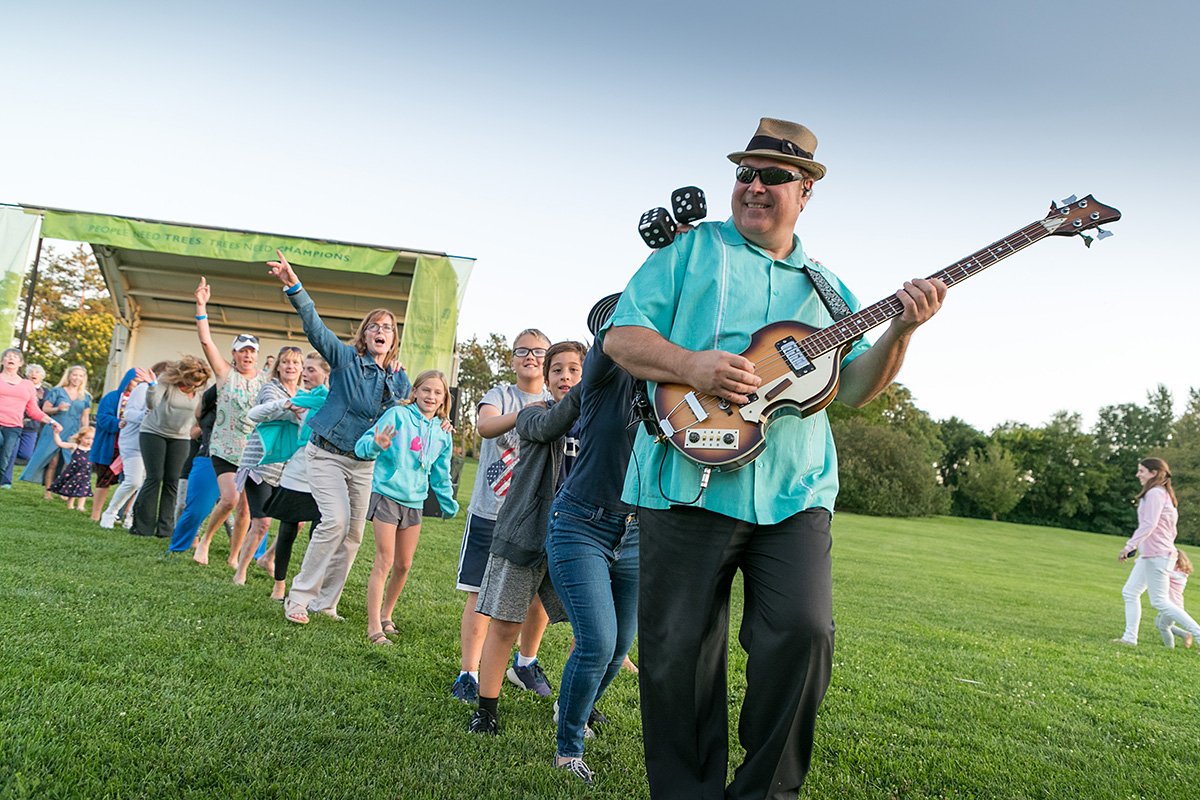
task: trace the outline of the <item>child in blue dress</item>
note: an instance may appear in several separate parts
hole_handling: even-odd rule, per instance
[[[90,451],[96,429],[89,425],[81,428],[66,441],[61,439],[58,431],[51,428],[54,442],[57,447],[71,454],[71,458],[58,477],[50,484],[49,491],[67,499],[67,508],[86,512],[86,499],[92,496]]]
[[[367,517],[373,523],[376,545],[376,557],[368,581],[367,608],[368,619],[367,636],[373,644],[390,645],[387,635],[399,632],[391,617],[409,574],[420,534],[421,510],[431,487],[446,517],[454,516],[458,511],[450,476],[452,437],[440,424],[450,416],[450,397],[446,378],[441,371],[429,370],[418,375],[409,399],[387,411],[356,443],[355,453],[359,458],[376,460]]]

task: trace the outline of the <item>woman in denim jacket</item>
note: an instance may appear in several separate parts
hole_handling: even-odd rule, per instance
[[[280,260],[267,263],[274,275],[282,281],[287,297],[299,314],[308,340],[330,364],[329,395],[325,405],[306,420],[313,433],[307,448],[311,492],[322,518],[313,530],[300,572],[295,577],[283,609],[286,620],[299,624],[308,623],[308,611],[319,611],[340,621],[336,605],[361,543],[372,482],[374,462],[356,457],[354,445],[385,411],[408,397],[412,385],[397,360],[399,341],[395,316],[386,309],[373,309],[363,318],[350,344],[343,343],[320,319],[313,302],[282,253],[277,251]]]

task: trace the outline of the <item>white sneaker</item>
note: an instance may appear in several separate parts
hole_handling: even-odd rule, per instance
[[[130,513],[124,522],[124,527],[127,529],[132,529],[134,521],[132,513]]]
[[[110,516],[107,512],[103,512],[98,525],[103,529],[113,529],[115,525],[115,516]]]

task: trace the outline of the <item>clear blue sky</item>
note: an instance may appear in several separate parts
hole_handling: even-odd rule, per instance
[[[211,2],[185,12],[172,3],[108,3],[29,3],[5,9],[7,75],[0,86],[0,200],[439,250],[479,258],[461,319],[459,337],[538,326],[555,338],[583,338],[585,313],[596,298],[620,289],[647,254],[634,229],[642,210],[667,203],[672,188],[693,183],[707,190],[712,220],[728,216],[732,169],[724,155],[745,145],[761,115],[802,120],[820,139],[817,156],[830,169],[797,227],[807,251],[840,274],[864,302],[871,302],[1044,215],[1050,199],[1090,193],[1125,212],[1113,238],[1087,251],[1080,242],[1055,237],[953,290],[942,314],[917,334],[900,379],[935,418],[957,415],[985,430],[1007,418],[1038,425],[1060,408],[1093,416],[1100,405],[1142,400],[1161,381],[1181,400],[1198,384],[1194,301],[1200,294],[1189,192],[1199,179],[1196,31],[1200,15],[1194,3],[1007,2],[675,4]]]

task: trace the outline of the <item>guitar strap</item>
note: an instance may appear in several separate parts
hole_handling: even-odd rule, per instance
[[[819,272],[806,266],[802,268],[812,282],[819,296],[834,322],[838,322],[853,313],[845,301]]]

